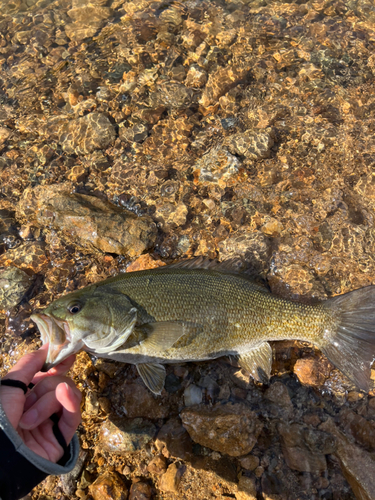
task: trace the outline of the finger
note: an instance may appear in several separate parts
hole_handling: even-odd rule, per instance
[[[35,375],[32,381],[32,383],[36,385],[37,384],[42,380],[49,377],[57,375],[65,375],[73,364],[75,360],[76,356],[75,353],[64,360],[58,365],[52,368],[46,372],[40,372]]]
[[[59,423],[59,428],[65,439],[66,443],[70,443],[71,440],[81,420],[80,405],[82,396],[79,390],[75,387],[73,388],[66,383],[61,383],[56,389],[56,397],[63,408]]]
[[[23,429],[30,430],[34,429],[46,420],[53,414],[61,410],[61,405],[57,399],[54,391],[50,391],[45,394],[39,399],[38,399],[34,405],[23,414],[19,422],[19,427]]]
[[[33,404],[45,394],[52,391],[54,393],[58,385],[65,382],[75,388],[74,382],[70,379],[66,377],[62,376],[54,376],[52,377],[48,377],[40,381],[27,395],[24,408],[24,412],[30,409]]]
[[[28,386],[35,374],[40,371],[47,357],[48,345],[46,344],[36,351],[34,351],[23,356],[12,368],[7,374],[4,378],[5,379],[9,378],[22,381]]]

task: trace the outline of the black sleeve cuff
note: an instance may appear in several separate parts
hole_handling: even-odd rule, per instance
[[[36,467],[20,454],[16,450],[14,445],[8,438],[3,431],[0,430],[0,496],[1,500],[16,500],[26,495],[40,482],[49,475]]]

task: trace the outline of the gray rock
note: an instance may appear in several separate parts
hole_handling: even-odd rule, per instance
[[[193,384],[191,384],[185,389],[184,394],[184,400],[185,406],[191,406],[199,404],[202,402],[202,389]]]
[[[15,267],[10,267],[0,272],[0,309],[7,310],[15,306],[19,303],[26,292],[31,287],[32,279],[23,271]]]
[[[273,138],[272,138],[270,133],[263,131],[253,130],[248,130],[248,131],[230,136],[225,142],[228,148],[231,153],[240,155],[252,160],[258,160],[264,158],[268,158],[270,155],[270,151],[274,144]]]
[[[112,453],[123,454],[143,449],[153,438],[156,432],[156,427],[149,421],[140,418],[136,418],[131,420],[127,419],[121,419],[112,421],[108,420],[103,423],[100,430],[99,439],[99,449]]]

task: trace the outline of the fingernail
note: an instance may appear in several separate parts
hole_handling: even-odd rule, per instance
[[[28,411],[24,414],[23,415],[18,425],[22,428],[26,428],[24,429],[30,428],[36,423],[38,416],[38,412],[35,408]]]

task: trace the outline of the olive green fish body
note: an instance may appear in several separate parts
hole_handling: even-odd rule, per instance
[[[31,316],[40,329],[43,342],[50,342],[47,364],[53,366],[72,353],[84,349],[98,356],[135,364],[144,382],[154,393],[159,394],[164,386],[165,372],[163,364],[211,359],[226,355],[236,355],[240,365],[258,381],[266,382],[271,374],[272,352],[268,340],[297,339],[313,343],[360,388],[368,390],[370,386],[370,368],[375,356],[375,287],[371,286],[313,305],[290,301],[276,296],[244,275],[235,272],[227,265],[199,259],[178,264],[145,271],[122,274],[69,294],[55,301],[41,313]]]

